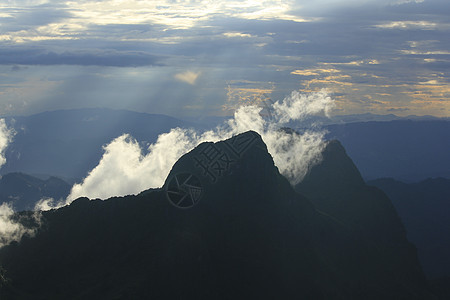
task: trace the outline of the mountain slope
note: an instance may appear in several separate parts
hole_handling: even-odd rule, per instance
[[[435,278],[443,276],[450,276],[450,222],[448,214],[450,211],[450,180],[443,178],[432,178],[419,182],[409,184],[387,178],[369,181],[368,184],[378,187],[388,195],[399,214],[407,229],[408,237],[418,248],[418,254],[425,272],[429,278]]]
[[[415,247],[407,241],[405,229],[391,202],[381,190],[365,184],[358,170],[346,153],[346,151],[338,141],[330,141],[323,153],[323,161],[311,169],[302,182],[295,187],[298,192],[304,195],[321,211],[350,227],[369,240],[384,254],[383,258],[393,273],[385,276],[401,277],[406,275],[405,281],[410,276],[423,277],[418,261]],[[408,270],[405,274],[400,270]]]
[[[248,132],[218,143],[203,143],[179,159],[170,172],[163,189],[146,191],[136,196],[113,198],[103,201],[80,198],[69,206],[42,213],[42,225],[35,238],[25,238],[20,242],[0,249],[0,264],[9,280],[0,291],[0,296],[21,299],[99,299],[153,299],[227,299],[238,298],[267,299],[423,299],[432,298],[418,264],[408,260],[411,265],[399,264],[393,268],[390,259],[398,250],[377,246],[388,241],[408,250],[409,244],[401,235],[384,238],[383,234],[376,238],[362,234],[359,230],[316,210],[309,200],[295,192],[286,179],[280,175],[259,135],[253,132]]]

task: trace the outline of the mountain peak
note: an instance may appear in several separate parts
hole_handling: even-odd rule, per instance
[[[324,190],[319,187],[325,186],[337,190],[343,190],[364,185],[364,182],[359,171],[351,159],[347,154],[344,148],[338,140],[333,140],[328,142],[322,154],[322,162],[312,167],[303,180],[298,186],[297,190],[301,191],[306,186],[317,191]]]
[[[166,180],[164,187],[167,193],[169,201],[177,207],[186,208],[196,205],[203,198],[214,198],[224,188],[233,189],[237,191],[259,191],[269,188],[277,182],[290,189],[288,181],[279,173],[267,148],[260,135],[253,131],[248,131],[216,143],[206,142],[201,144],[180,158],[174,165]],[[258,197],[249,197],[249,201]]]
[[[22,293],[30,299],[77,298],[100,298],[215,299],[219,298],[282,299],[304,298],[309,299],[393,299],[393,295],[407,299],[423,299],[428,293],[415,258],[398,255],[392,247],[378,248],[384,241],[362,236],[353,227],[344,225],[328,215],[317,211],[307,199],[295,192],[287,179],[280,175],[259,134],[250,131],[216,143],[203,143],[179,159],[173,167],[162,189],[144,192],[138,195],[90,201],[83,197],[63,208],[42,213],[43,226],[34,237],[0,249],[0,264],[10,276],[5,288],[0,288],[0,296],[7,295],[11,299]],[[395,246],[400,249],[407,245],[400,239],[394,239]],[[399,256],[404,263],[394,264]],[[373,221],[380,223],[380,217]]]

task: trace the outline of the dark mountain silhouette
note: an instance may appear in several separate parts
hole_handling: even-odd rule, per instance
[[[95,109],[64,110],[48,112],[24,117],[12,117],[6,118],[9,127],[13,127],[16,132],[13,141],[7,149],[6,154],[6,163],[1,170],[1,174],[16,172],[48,174],[63,178],[69,178],[80,179],[85,177],[89,171],[97,165],[103,153],[102,146],[110,142],[115,138],[127,132],[144,144],[148,142],[154,142],[159,134],[167,132],[176,127],[189,127],[200,126],[194,123],[183,121],[163,115],[139,113],[130,111],[95,108]]]
[[[418,265],[415,247],[407,241],[404,227],[388,197],[380,190],[374,187],[366,185],[356,167],[347,155],[345,150],[338,141],[331,141],[323,152],[323,161],[312,168],[301,183],[296,186],[296,190],[310,199],[317,209],[358,232],[370,240],[376,248],[384,254],[384,260],[390,267],[395,276],[400,276],[402,270],[408,270],[412,274],[418,272]]]
[[[43,198],[53,198],[56,200],[62,199],[67,197],[71,189],[71,185],[61,179],[54,177],[50,177],[45,180],[41,179],[22,173],[10,173],[0,177],[0,203],[11,202],[16,211],[27,210],[32,210],[37,202]]]
[[[105,201],[82,198],[63,208],[42,213],[42,224],[35,238],[28,238],[0,249],[0,264],[3,268],[3,286],[0,290],[1,299],[242,299],[433,299],[416,257],[414,248],[406,239],[401,223],[382,192],[352,180],[358,178],[353,165],[328,164],[329,173],[346,175],[349,170],[351,182],[341,181],[348,189],[359,188],[371,193],[370,203],[372,210],[358,204],[354,198],[346,202],[350,211],[362,214],[370,219],[363,224],[354,214],[349,222],[315,209],[308,199],[295,192],[286,179],[280,175],[259,135],[253,132],[248,132],[218,143],[203,143],[179,159],[170,172],[163,189],[149,190],[135,196],[111,198]],[[323,166],[335,156],[343,157],[333,142],[328,148]],[[314,174],[308,178],[311,185],[323,189],[331,188],[328,178],[316,178],[324,184],[314,183]],[[381,210],[388,214],[380,219]]]
[[[327,146],[323,152],[323,161],[313,167],[305,177],[301,183],[296,186],[296,190],[306,196],[311,200],[318,210],[322,211],[350,226],[356,226],[364,233],[381,240],[397,240],[401,238],[405,239],[406,237],[404,228],[391,202],[383,192],[375,187],[367,186],[361,176],[358,170],[346,153],[346,151],[338,141],[331,141]]]
[[[403,121],[379,122],[367,122],[353,123],[325,126],[329,130],[328,139],[338,139],[345,148],[365,179],[368,180],[385,177],[390,177],[408,182],[419,181],[429,177],[441,177],[450,178],[450,156],[447,151],[450,147],[450,121],[441,120],[437,121]]]
[[[407,231],[408,239],[416,245],[418,249],[418,255],[424,270],[428,277],[432,279],[445,276],[450,277],[450,221],[449,217],[450,207],[450,179],[440,178],[431,178],[420,182],[408,184],[389,178],[384,178],[371,181],[367,184],[378,187],[388,195],[405,225]]]

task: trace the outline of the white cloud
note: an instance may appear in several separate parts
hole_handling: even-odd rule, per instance
[[[394,4],[401,5],[401,4],[414,3],[421,3],[425,1],[426,0],[397,0],[399,1],[395,1]]]
[[[168,174],[168,171],[180,156],[192,149],[195,145],[196,140],[194,132],[177,128],[171,130],[169,133],[161,134],[158,138],[156,143],[149,146],[147,155],[143,155],[142,150],[137,142],[129,135],[125,134],[115,139],[104,148],[105,152],[97,167],[92,170],[84,180],[82,184],[75,184],[68,199],[73,200],[82,196],[87,196],[91,198],[104,198],[116,195],[124,195],[136,193],[151,187],[160,187]]]
[[[66,201],[62,199],[60,201],[56,201],[52,198],[47,198],[45,197],[41,199],[35,204],[34,211],[47,211],[53,209],[59,208],[65,205],[66,203]]]
[[[374,26],[378,28],[389,29],[418,29],[429,30],[436,29],[439,25],[438,23],[426,21],[392,21],[394,22],[389,22],[381,24],[380,24]]]
[[[309,115],[315,115],[319,113],[324,112],[327,117],[334,107],[334,103],[332,99],[328,96],[326,90],[321,90],[321,91],[307,95],[306,94],[302,94],[296,91],[292,92],[292,94],[281,102],[276,102],[273,106],[276,115],[280,122],[285,123],[291,120],[299,120]]]
[[[322,91],[306,95],[294,92],[283,100],[273,105],[273,119],[265,119],[260,114],[262,108],[255,105],[243,106],[236,110],[234,117],[225,124],[210,131],[199,133],[189,129],[176,128],[159,136],[155,144],[149,145],[146,155],[136,140],[125,134],[115,139],[104,148],[105,152],[99,163],[80,184],[74,185],[70,195],[67,200],[67,204],[79,197],[84,196],[91,198],[104,198],[138,193],[149,188],[157,188],[162,186],[174,163],[183,155],[202,142],[209,141],[215,142],[249,130],[254,130],[261,135],[281,174],[287,177],[293,185],[301,181],[310,167],[320,161],[324,143],[324,131],[309,131],[302,134],[292,134],[279,130],[288,121],[301,119],[311,114],[328,113],[334,106],[334,101]],[[40,206],[46,209],[52,207],[50,201],[46,201]]]
[[[234,37],[241,38],[251,38],[252,36],[251,34],[238,32],[226,32],[222,34],[225,35],[223,36],[230,38],[236,38]]]
[[[399,52],[403,54],[410,55],[450,55],[450,51],[444,50],[423,51],[410,50],[400,50]]]
[[[188,83],[188,84],[195,85],[196,82],[198,78],[201,74],[201,72],[197,72],[188,71],[180,73],[179,73],[174,76],[177,80]]]
[[[14,211],[10,203],[4,203],[0,205],[0,248],[14,241],[19,241],[25,235],[34,235],[35,229],[25,227],[18,221],[13,220]],[[40,219],[40,212],[35,212],[32,216],[35,222],[39,223]]]
[[[4,157],[4,153],[10,142],[14,134],[13,130],[7,128],[6,124],[4,119],[0,119],[0,169],[6,162],[6,158]]]
[[[426,85],[439,85],[440,83],[439,81],[435,80],[430,80],[423,82],[419,82],[419,84]]]

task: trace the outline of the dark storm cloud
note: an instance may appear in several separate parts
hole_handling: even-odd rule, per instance
[[[85,50],[66,51],[59,53],[42,49],[30,48],[8,47],[0,49],[0,64],[5,65],[69,65],[92,66],[134,67],[139,66],[144,66],[161,65],[161,57],[156,56],[148,53],[137,51],[96,50]]]

